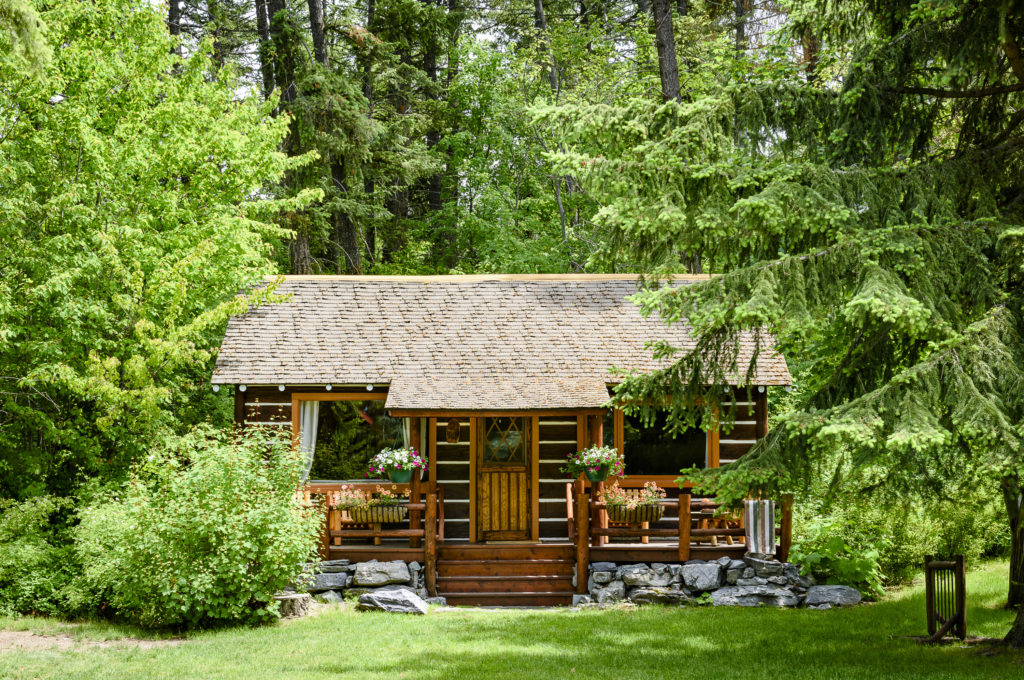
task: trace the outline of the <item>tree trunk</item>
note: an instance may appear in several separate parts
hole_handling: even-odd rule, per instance
[[[735,22],[736,26],[735,47],[738,54],[744,54],[747,47],[746,30],[746,0],[734,0]]]
[[[273,58],[271,52],[268,9],[267,0],[255,0],[258,40],[258,51],[262,80],[262,90],[265,99],[269,98],[275,87],[273,65]]]
[[[544,41],[542,52],[547,54],[550,63],[542,65],[547,67],[549,80],[552,92],[557,93],[559,88],[559,81],[557,67],[553,55],[547,47],[546,36],[542,36],[540,40]],[[534,21],[535,27],[539,32],[543,33],[547,31],[546,15],[543,0],[535,0],[535,12]]]
[[[168,17],[167,23],[170,36],[177,38],[181,33],[181,0],[169,0]],[[181,57],[181,50],[180,41],[176,40],[171,50],[175,54]]]
[[[679,16],[684,17],[688,15],[689,11],[689,4],[688,0],[677,0],[677,11]]]
[[[332,216],[335,263],[336,273],[361,274],[360,247],[357,228],[347,212],[337,207],[333,212]],[[345,182],[345,168],[344,159],[335,159],[331,165],[332,180],[335,188],[343,198],[347,195],[347,186]]]
[[[815,82],[817,77],[816,72],[819,57],[820,43],[814,33],[807,29],[802,36],[802,41],[803,59],[806,78],[809,83]]]
[[[314,55],[317,62],[325,67],[329,67],[325,35],[323,7],[321,0],[308,0],[311,35],[314,47]]]
[[[372,120],[374,109],[374,94],[372,64],[370,58],[365,56],[360,56],[362,63],[363,80],[362,85],[364,96],[367,102],[367,117]],[[364,251],[366,266],[371,268],[376,260],[376,229],[375,218],[371,217],[364,228]],[[368,170],[364,172],[364,194],[372,207],[375,202],[375,180]],[[366,0],[366,29],[373,34],[375,27],[375,0]]]
[[[675,49],[671,7],[668,0],[653,0],[652,5],[654,20],[656,44],[658,55],[660,79],[664,101],[681,100],[678,67]]]

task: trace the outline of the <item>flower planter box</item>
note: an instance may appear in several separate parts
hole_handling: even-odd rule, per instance
[[[633,524],[656,522],[660,520],[664,514],[665,509],[663,505],[659,504],[651,504],[647,505],[640,505],[634,508],[629,508],[623,505],[607,505],[607,512],[609,519],[614,522]]]
[[[394,523],[401,522],[405,519],[407,512],[407,507],[400,505],[393,505],[389,506],[366,506],[349,508],[348,512],[353,521],[361,523],[373,524],[384,523]]]

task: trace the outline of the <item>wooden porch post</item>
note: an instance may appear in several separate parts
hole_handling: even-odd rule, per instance
[[[424,526],[425,553],[424,558],[424,574],[425,584],[428,594],[432,597],[436,596],[436,569],[437,547],[437,504],[438,499],[436,494],[430,493],[427,497]]]
[[[690,559],[691,504],[691,494],[689,488],[684,488],[680,490],[679,498],[678,519],[678,530],[679,535],[678,544],[678,561],[684,562]]]
[[[420,419],[417,416],[410,418],[410,443],[419,453],[420,449],[421,435]],[[420,471],[414,471],[410,486],[410,490],[409,503],[420,503]],[[414,529],[419,528],[421,514],[419,510],[411,510],[409,514],[410,529]],[[418,548],[420,544],[419,537],[410,537],[409,544],[411,548]]]
[[[788,557],[792,541],[792,526],[793,498],[793,494],[784,494],[781,498],[781,526],[779,552],[778,557],[779,561],[784,562],[788,561]]]
[[[589,576],[589,540],[590,508],[589,497],[584,492],[577,495],[575,516],[576,524],[576,560],[577,566],[576,570],[577,582],[576,592],[582,594],[586,593]]]

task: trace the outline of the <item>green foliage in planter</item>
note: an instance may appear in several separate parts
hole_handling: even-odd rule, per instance
[[[242,434],[200,428],[182,437],[166,439],[133,474],[118,495],[82,511],[82,522],[77,531],[77,545],[89,589],[125,618],[146,626],[189,628],[238,623],[260,623],[275,619],[277,610],[272,596],[295,578],[300,563],[313,559],[321,519],[315,509],[302,508],[294,496],[302,473],[302,456],[291,448],[287,437],[250,428]]]
[[[35,613],[49,615],[68,613],[68,599],[78,567],[69,537],[59,516],[69,511],[72,505],[71,499],[39,496],[20,503],[13,501],[0,501],[0,615]]]

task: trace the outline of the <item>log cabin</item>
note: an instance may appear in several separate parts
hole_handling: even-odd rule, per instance
[[[482,276],[285,276],[276,288],[287,300],[259,306],[230,320],[212,378],[214,389],[233,386],[236,423],[286,429],[311,461],[305,489],[306,499],[326,499],[321,554],[326,559],[421,561],[428,590],[456,604],[563,604],[587,585],[572,578],[592,561],[672,563],[744,554],[742,526],[715,515],[715,500],[695,498],[674,483],[681,467],[726,465],[744,455],[767,431],[767,388],[792,382],[784,358],[770,350],[759,353],[753,378],[733,387],[739,415],[727,435],[713,424],[673,436],[666,432],[663,418],[646,423],[607,405],[619,375],[610,369],[649,371],[659,366],[648,343],[663,339],[678,347],[695,346],[687,323],[666,324],[655,315],[644,318],[629,297],[638,290],[637,275],[498,275]],[[412,445],[428,457],[428,470],[409,484],[408,520],[400,525],[358,525],[329,501],[343,483],[375,485],[364,478],[367,459],[384,446]],[[615,526],[594,493],[602,486],[568,478],[560,470],[568,454],[601,442],[616,447],[625,458],[624,488],[654,481],[669,491],[664,518],[650,526]],[[741,337],[739,366],[753,359],[755,339]],[[780,551],[788,551],[787,509],[783,506]],[[704,276],[674,278],[672,285],[690,285]]]

